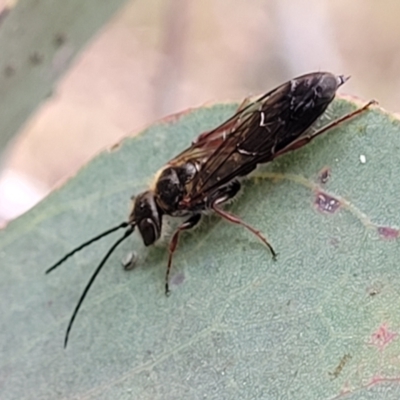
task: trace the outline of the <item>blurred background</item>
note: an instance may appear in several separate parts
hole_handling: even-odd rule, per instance
[[[65,180],[102,149],[109,147],[127,135],[132,135],[163,116],[186,109],[216,102],[241,101],[244,97],[264,92],[293,77],[308,72],[322,70],[353,76],[341,91],[368,100],[373,98],[390,111],[398,112],[400,108],[400,2],[396,0],[335,0],[128,0],[83,49],[55,87],[50,97],[39,106],[6,150],[0,175],[0,221],[4,223],[22,213],[46,195],[52,188]],[[9,3],[0,0],[0,14]],[[67,35],[59,42],[69,42]]]

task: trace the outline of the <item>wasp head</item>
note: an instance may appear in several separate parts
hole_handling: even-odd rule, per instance
[[[144,242],[145,246],[151,245],[158,240],[161,234],[162,220],[162,210],[157,205],[154,193],[151,191],[147,191],[135,197],[132,211],[129,218],[129,223],[132,225],[136,225]]]

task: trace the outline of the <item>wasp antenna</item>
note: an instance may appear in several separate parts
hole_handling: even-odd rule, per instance
[[[106,236],[119,229],[128,227],[129,226],[129,222],[124,222],[119,225],[108,230],[100,234],[86,242],[82,244],[68,253],[61,259],[48,269],[47,269],[45,273],[47,274],[49,273],[62,264],[70,257],[81,250],[85,247],[102,238]]]
[[[73,323],[82,304],[91,286],[102,268],[110,256],[118,246],[122,242],[129,236],[131,235],[134,230],[134,226],[131,226],[124,234],[121,238],[117,240],[104,257],[96,269],[86,286],[75,308],[71,318],[68,325],[65,337],[64,348],[68,347],[67,346],[69,334],[71,330]]]

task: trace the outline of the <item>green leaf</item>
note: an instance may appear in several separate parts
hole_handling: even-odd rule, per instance
[[[5,7],[0,17],[0,91],[1,95],[0,112],[0,155],[9,141],[22,126],[33,111],[52,94],[53,87],[58,80],[67,70],[74,58],[92,37],[127,0],[109,0],[105,1],[91,0],[45,1],[29,0],[1,2],[1,5],[16,3],[14,7]]]
[[[78,253],[50,275],[45,276],[44,271],[65,253],[81,243],[127,218],[131,194],[137,194],[148,186],[154,173],[202,132],[212,128],[232,114],[237,105],[217,105],[192,111],[152,126],[137,137],[125,139],[117,148],[99,155],[65,185],[28,213],[10,224],[0,235],[1,344],[0,395],[2,399],[46,398],[115,399],[279,399],[330,399],[342,397],[352,399],[399,399],[400,315],[399,243],[397,227],[400,223],[399,121],[376,107],[318,138],[308,145],[275,161],[262,170],[267,178],[247,181],[243,195],[228,208],[265,234],[279,255],[275,263],[266,248],[246,230],[213,217],[207,218],[199,229],[183,236],[175,256],[171,280],[171,297],[163,295],[167,253],[164,248],[151,248],[144,262],[145,250],[137,233],[128,239],[113,254],[92,287],[75,322],[67,350],[63,349],[64,334],[73,309],[95,267],[114,241],[122,234],[113,234]],[[333,102],[329,115],[332,119],[354,109],[355,103],[344,99]],[[133,248],[141,258],[136,269],[129,272],[122,270],[121,261]],[[329,168],[330,175],[326,183],[320,183],[324,169]]]

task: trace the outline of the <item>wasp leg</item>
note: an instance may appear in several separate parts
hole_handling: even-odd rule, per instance
[[[165,288],[165,294],[168,296],[170,292],[169,287],[169,277],[172,264],[172,258],[177,246],[179,240],[179,236],[182,231],[187,230],[192,228],[199,223],[201,218],[201,214],[196,214],[190,218],[177,228],[172,237],[169,244],[169,255],[167,269],[166,273]]]
[[[248,106],[251,104],[251,97],[249,96],[250,97],[246,97],[240,104],[237,110],[236,109],[236,113],[237,113],[243,110]]]
[[[217,205],[213,204],[212,208],[218,215],[232,223],[240,225],[246,228],[247,229],[260,239],[269,249],[272,255],[274,260],[276,260],[277,255],[272,246],[263,235],[262,233],[251,226],[249,225],[237,216],[234,215],[220,208]]]
[[[215,198],[211,204],[211,209],[217,213],[221,217],[227,220],[232,223],[240,225],[244,227],[254,234],[258,238],[268,247],[275,261],[277,255],[272,246],[263,235],[262,233],[246,223],[240,218],[218,207],[218,205],[223,203],[232,198],[237,194],[240,189],[240,182],[236,181],[232,181],[230,184],[221,189],[220,193]]]
[[[309,134],[304,136],[301,136],[290,144],[284,148],[280,150],[274,154],[274,158],[276,157],[297,149],[307,144],[316,137],[325,132],[331,129],[365,111],[372,105],[377,104],[376,100],[371,100],[366,104],[362,107],[339,118],[326,125],[315,132]]]

